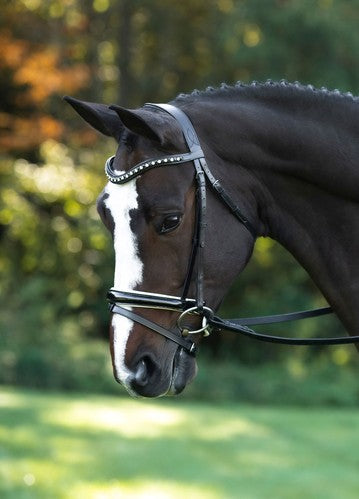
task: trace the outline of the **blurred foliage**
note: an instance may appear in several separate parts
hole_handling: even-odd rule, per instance
[[[47,0],[0,0],[0,45],[3,53],[0,62],[0,149],[1,153],[0,184],[0,382],[66,388],[107,389],[110,370],[107,348],[102,340],[107,336],[107,311],[103,299],[107,287],[112,283],[113,265],[112,243],[98,219],[94,202],[105,182],[102,167],[105,158],[113,153],[115,144],[91,131],[61,100],[62,94],[71,93],[87,100],[134,106],[172,99],[177,93],[227,82],[285,78],[358,93],[359,0],[185,0],[177,3],[160,0]],[[323,305],[321,296],[305,273],[281,247],[267,239],[260,239],[250,264],[233,288],[223,306],[223,312],[230,316],[281,312]],[[288,376],[286,363],[289,356],[298,372],[307,372],[315,364],[321,373],[328,369],[350,369],[354,377],[356,353],[353,347],[315,348],[290,348],[261,344],[227,334],[209,339],[202,347],[207,357],[244,363],[250,368],[264,362],[276,362],[283,376]],[[283,331],[293,335],[343,334],[343,330],[335,319],[324,318],[293,325],[266,327],[266,331]],[[251,384],[243,369],[238,375]]]

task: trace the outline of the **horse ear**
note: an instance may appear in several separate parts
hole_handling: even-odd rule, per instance
[[[130,110],[121,107],[117,105],[111,105],[110,109],[115,111],[126,128],[139,135],[146,137],[163,145],[166,141],[166,124],[168,127],[168,122],[165,122],[163,115],[157,114],[146,109]]]
[[[64,96],[63,99],[70,104],[81,117],[94,128],[105,135],[114,137],[118,141],[123,130],[123,126],[117,113],[111,109],[106,105],[97,103],[82,101],[68,96]]]

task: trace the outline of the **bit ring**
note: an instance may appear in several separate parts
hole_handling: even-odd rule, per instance
[[[203,337],[209,336],[210,332],[208,329],[209,325],[207,315],[203,315],[202,320],[202,327],[198,329],[194,330],[189,330],[188,327],[183,327],[182,323],[185,317],[190,314],[196,314],[200,313],[198,307],[196,306],[190,308],[186,310],[181,313],[177,320],[177,326],[181,332],[181,335],[185,337],[191,334],[196,334],[203,333]],[[213,311],[207,307],[203,307],[203,311],[207,312],[208,315],[211,316],[213,315]]]

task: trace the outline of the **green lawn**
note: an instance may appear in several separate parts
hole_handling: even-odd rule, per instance
[[[51,394],[0,387],[0,497],[13,499],[30,498],[97,498],[155,498],[218,499],[226,498],[311,499],[346,499],[359,497],[359,416],[357,410],[277,408],[227,404],[216,408],[214,404],[190,403],[179,398],[170,400],[141,401],[107,396]]]

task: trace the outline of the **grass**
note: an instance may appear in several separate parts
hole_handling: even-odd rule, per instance
[[[232,404],[223,404],[217,407],[213,404],[187,402],[180,398],[169,400],[142,401],[108,396],[53,394],[0,387],[0,497],[4,499],[40,498],[85,499],[126,498],[221,499],[225,498],[256,499],[312,499],[357,499],[359,492],[359,415],[355,409],[319,409],[277,408]]]

